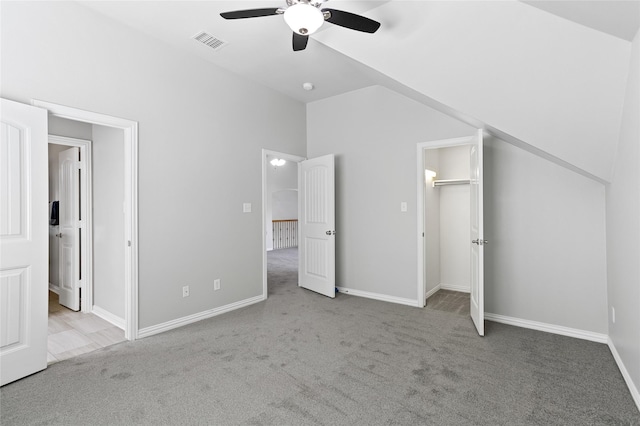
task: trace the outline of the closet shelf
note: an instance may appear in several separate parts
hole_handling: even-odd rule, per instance
[[[434,188],[438,186],[457,185],[470,184],[470,180],[468,179],[450,179],[448,180],[434,180],[432,184]]]

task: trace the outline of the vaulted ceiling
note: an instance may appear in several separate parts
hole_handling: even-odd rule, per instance
[[[640,0],[604,1],[577,0],[531,1],[429,1],[363,1],[333,0],[325,6],[365,15],[382,23],[380,30],[374,34],[361,33],[326,23],[310,40],[306,50],[293,53],[291,46],[291,31],[280,16],[235,20],[221,19],[220,12],[242,9],[285,6],[284,0],[246,1],[80,1],[86,6],[186,53],[194,55],[306,103],[376,84],[388,87],[475,125],[484,127],[512,142],[547,156],[552,160],[602,181],[610,179],[625,92],[632,39],[640,26]],[[222,48],[214,50],[194,40],[193,36],[203,31],[225,42]],[[313,83],[314,89],[306,92],[301,85],[306,82]]]
[[[164,42],[279,91],[302,102],[309,102],[379,83],[362,64],[316,41],[313,35],[306,51],[293,52],[291,46],[291,31],[280,16],[228,21],[221,18],[219,13],[231,10],[286,6],[284,0],[215,1],[79,1],[84,5]],[[640,26],[640,1],[590,1],[542,1],[537,0],[523,2],[571,21],[630,41]],[[380,17],[383,32],[404,33],[428,18],[411,16],[407,5],[416,1],[333,0],[327,2],[326,6],[368,16],[369,11],[388,3],[388,13]],[[202,30],[229,44],[215,52],[191,38]],[[359,42],[374,46],[377,42],[376,35],[362,35]],[[302,89],[303,82],[313,82],[315,89],[309,92]],[[410,55],[414,54],[399,44],[396,49]],[[350,34],[352,30],[336,28],[338,34]],[[331,29],[332,24],[325,24],[318,33]],[[427,0],[420,3],[446,3]]]

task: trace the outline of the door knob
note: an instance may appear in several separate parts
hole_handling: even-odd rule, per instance
[[[473,242],[471,243],[479,245],[484,245],[488,244],[488,242],[487,240],[475,239],[471,241]]]
[[[62,233],[59,233],[54,235],[57,236],[55,237],[62,238]]]
[[[326,235],[335,235],[335,229],[334,231],[328,230],[330,231],[326,231]]]

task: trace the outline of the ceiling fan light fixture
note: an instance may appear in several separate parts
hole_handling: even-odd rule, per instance
[[[320,28],[324,21],[324,15],[318,8],[306,3],[297,3],[287,8],[284,13],[284,20],[295,33],[306,36],[312,34]]]
[[[278,167],[283,166],[286,162],[287,161],[283,159],[279,159],[275,158],[269,162],[275,167]]]

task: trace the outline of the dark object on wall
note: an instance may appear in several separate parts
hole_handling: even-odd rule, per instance
[[[50,225],[54,226],[59,225],[59,201],[53,201],[52,204],[51,208]]]

